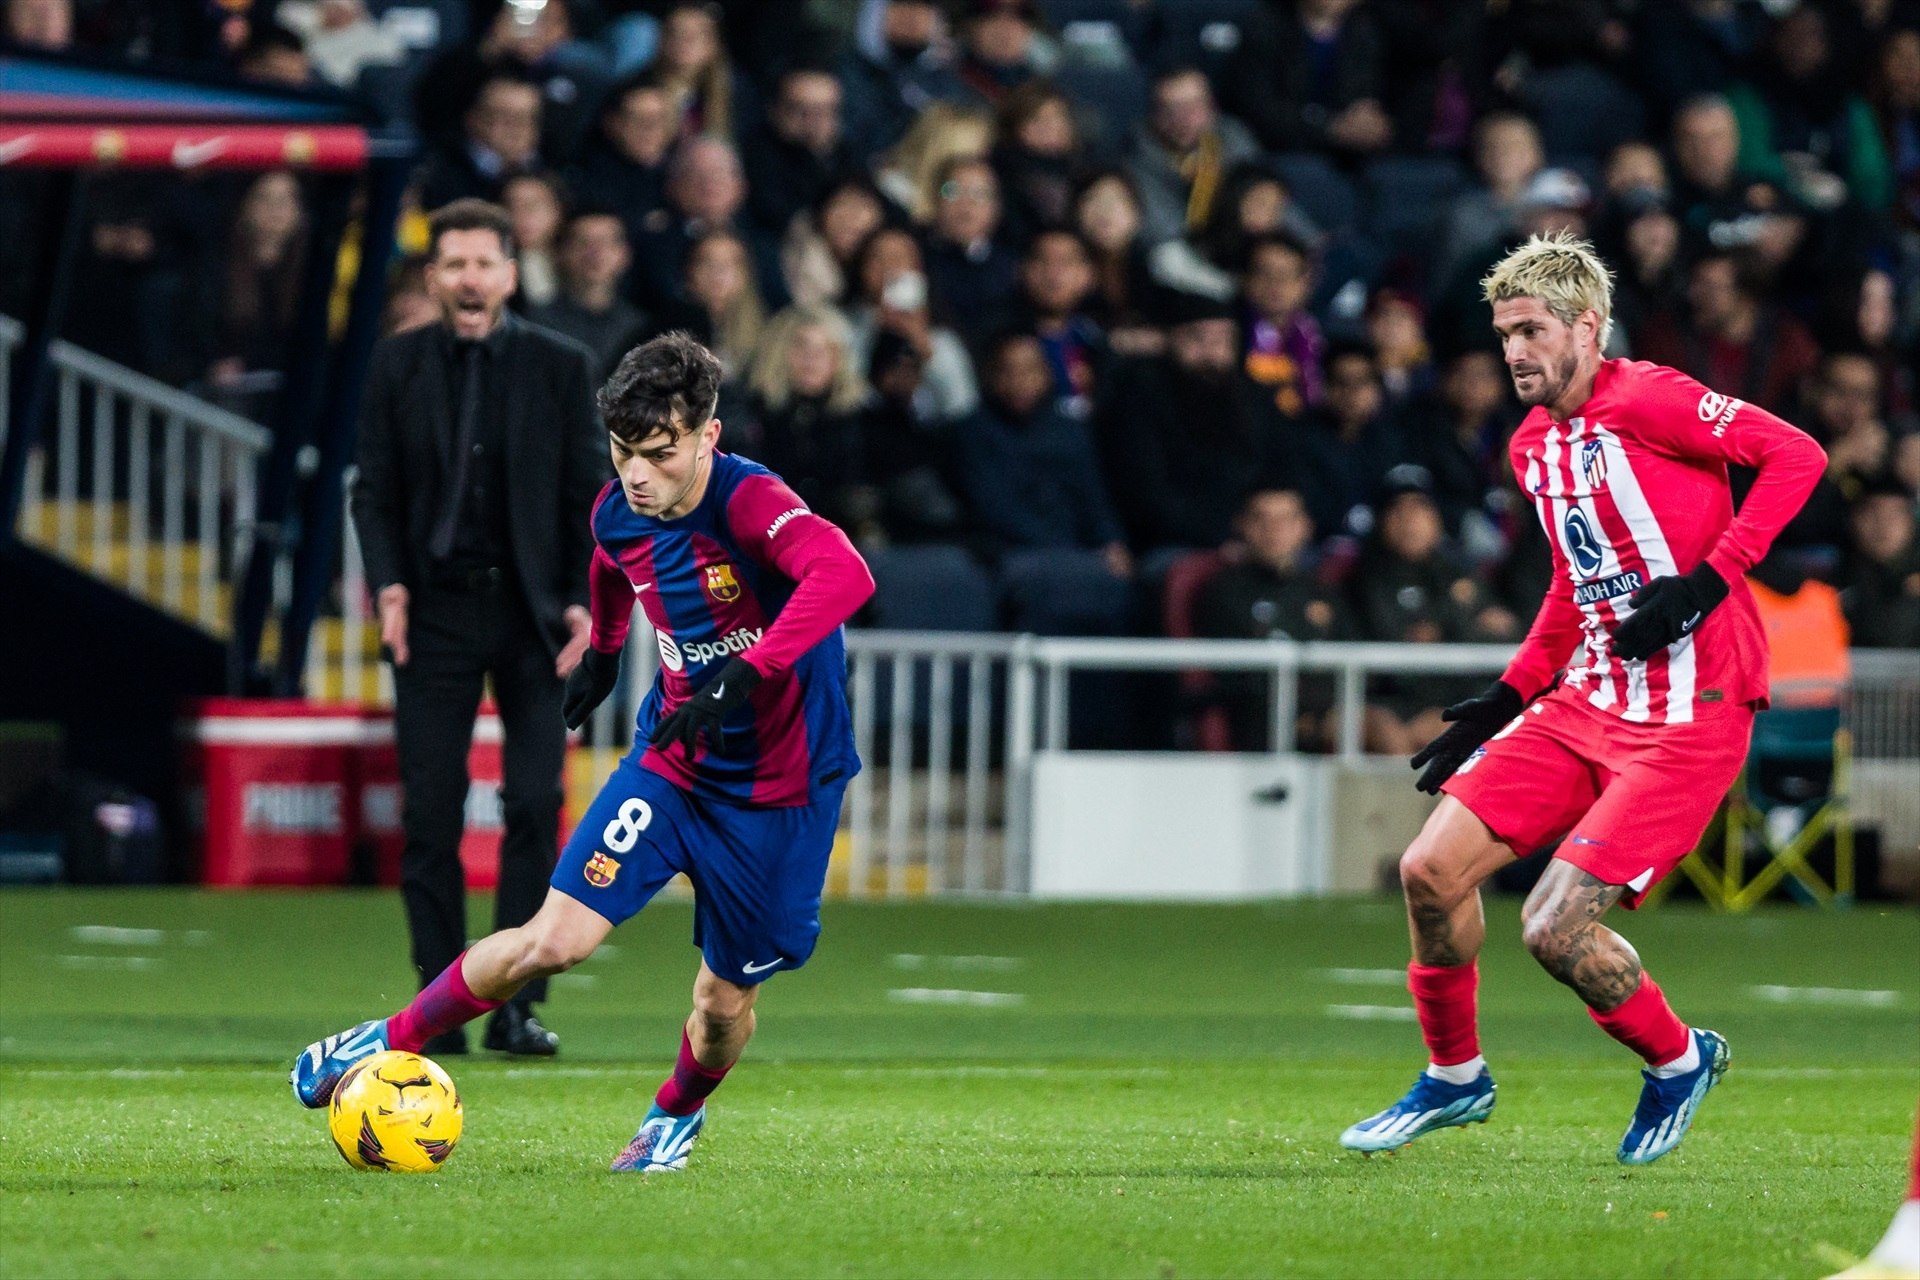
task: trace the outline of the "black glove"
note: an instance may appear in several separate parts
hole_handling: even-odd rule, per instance
[[[1444,709],[1441,717],[1452,725],[1412,757],[1411,767],[1425,770],[1415,784],[1419,791],[1438,795],[1441,786],[1470,756],[1524,709],[1524,700],[1518,691],[1503,681],[1496,681],[1480,694]]]
[[[1726,581],[1704,561],[1684,575],[1658,577],[1634,593],[1629,602],[1634,611],[1615,630],[1612,645],[1617,656],[1626,661],[1643,661],[1658,651],[1690,635],[1707,614],[1726,598],[1730,589]]]
[[[695,756],[700,732],[708,733],[710,747],[717,741],[721,726],[728,715],[748,702],[752,689],[764,678],[753,666],[736,656],[674,712],[659,721],[650,736],[652,747],[663,750],[675,740],[681,744],[690,763]]]
[[[620,652],[606,653],[589,646],[565,683],[562,708],[564,723],[569,730],[578,728],[615,688],[620,671],[621,657]]]

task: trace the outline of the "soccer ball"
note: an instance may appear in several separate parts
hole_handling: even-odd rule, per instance
[[[451,1154],[462,1132],[463,1112],[457,1089],[445,1071],[430,1059],[408,1052],[390,1050],[371,1055],[350,1067],[336,1088],[329,1108],[329,1127],[334,1144],[351,1167],[361,1170],[419,1173],[436,1171]]]

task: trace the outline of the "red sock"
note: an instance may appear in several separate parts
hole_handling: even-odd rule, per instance
[[[499,1007],[503,1001],[481,999],[472,992],[462,973],[464,953],[422,990],[407,1006],[390,1017],[387,1026],[388,1044],[392,1048],[416,1053],[432,1037],[457,1028]]]
[[[1481,1054],[1477,1039],[1477,960],[1462,966],[1441,967],[1411,963],[1408,968],[1409,985],[1432,1064],[1447,1066],[1469,1061]]]
[[[682,1041],[673,1074],[661,1085],[654,1102],[671,1115],[686,1116],[697,1110],[726,1077],[732,1064],[716,1069],[705,1067],[695,1059],[689,1039],[683,1029]]]
[[[1672,1061],[1687,1052],[1691,1033],[1672,1011],[1660,988],[1650,975],[1643,974],[1639,988],[1615,1009],[1605,1012],[1589,1009],[1590,1016],[1609,1035],[1641,1056],[1649,1065],[1656,1066]]]

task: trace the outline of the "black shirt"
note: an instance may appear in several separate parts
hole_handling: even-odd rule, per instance
[[[502,410],[505,371],[500,368],[505,330],[517,321],[507,314],[485,338],[474,342],[459,340],[447,329],[444,345],[453,437],[446,454],[450,472],[442,477],[442,504],[446,501],[445,487],[463,473],[451,553],[446,558],[443,566],[457,574],[509,564],[505,475],[506,425]],[[465,411],[466,363],[468,359],[478,360],[477,399],[465,466],[459,468],[455,453],[462,440],[461,418]]]

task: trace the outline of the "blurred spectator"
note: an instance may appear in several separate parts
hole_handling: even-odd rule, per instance
[[[1080,421],[1090,416],[1109,356],[1105,335],[1084,309],[1094,285],[1092,257],[1087,245],[1076,233],[1063,227],[1040,232],[1033,240],[1020,269],[1022,319],[1039,341],[1052,374],[1056,408],[1069,417]]]
[[[1269,234],[1253,241],[1240,284],[1245,352],[1243,366],[1251,380],[1271,390],[1277,409],[1289,417],[1297,417],[1322,398],[1325,342],[1318,322],[1306,308],[1315,286],[1314,264],[1303,244],[1283,234]]]
[[[277,82],[304,85],[314,73],[329,84],[344,90],[353,90],[367,67],[395,67],[407,60],[409,48],[395,31],[381,23],[363,0],[284,0],[273,9],[274,23],[256,25],[237,58],[245,76],[273,81],[276,61],[281,72],[290,75],[295,65],[292,49],[283,49],[276,60],[257,63],[265,75],[253,76],[243,69],[251,51],[265,35],[272,44],[280,44],[273,34],[278,28],[295,37],[301,78]]]
[[[1339,592],[1318,579],[1312,557],[1314,526],[1301,496],[1296,490],[1264,488],[1250,494],[1235,523],[1245,557],[1228,562],[1199,589],[1194,608],[1194,628],[1199,636],[1228,639],[1344,640],[1355,637],[1351,620]],[[1255,673],[1222,673],[1213,680],[1219,703],[1227,710],[1232,746],[1237,750],[1270,750],[1269,676]],[[1325,748],[1333,738],[1330,714],[1335,700],[1332,677],[1312,674],[1299,680],[1297,736],[1302,745]]]
[[[863,474],[862,410],[870,390],[853,354],[851,334],[842,315],[825,306],[797,305],[781,311],[766,326],[747,379],[753,427],[752,457],[779,474],[810,507],[862,539],[878,512],[878,502]]]
[[[789,226],[781,250],[782,271],[791,297],[798,304],[838,304],[848,292],[854,258],[864,241],[888,219],[888,206],[876,187],[864,177],[842,179],[825,190],[810,209],[796,216]]]
[[[697,0],[676,0],[662,18],[658,56],[652,71],[680,115],[679,132],[685,136],[705,135],[731,142],[740,123],[757,119],[756,101],[749,82],[734,70],[723,41],[716,6]]]
[[[846,135],[855,157],[868,162],[900,141],[924,111],[937,102],[955,102],[967,92],[952,69],[952,49],[940,5],[933,0],[862,0],[852,48],[839,64],[839,78],[846,91]]]
[[[621,357],[640,340],[646,315],[620,295],[620,285],[632,258],[622,220],[609,210],[591,207],[575,211],[560,233],[558,259],[561,289],[546,305],[527,308],[528,320],[577,340],[593,354],[593,382],[597,386],[610,375]]]
[[[1210,218],[1217,193],[1230,168],[1259,154],[1259,146],[1245,125],[1218,112],[1210,83],[1198,68],[1180,67],[1163,72],[1153,81],[1150,117],[1137,133],[1128,167],[1142,204],[1145,237],[1153,245],[1205,227]]]
[[[1637,346],[1652,316],[1679,312],[1685,303],[1686,277],[1681,254],[1681,227],[1664,195],[1647,187],[1635,187],[1611,202],[1598,240],[1615,267],[1613,318],[1629,344]]]
[[[1698,248],[1751,248],[1768,267],[1777,268],[1794,256],[1806,234],[1806,219],[1780,186],[1739,170],[1741,147],[1739,121],[1725,98],[1718,95],[1703,95],[1686,100],[1676,113],[1673,124],[1674,190],[1675,207],[1683,229]]]
[[[1146,313],[1154,286],[1148,265],[1148,251],[1142,234],[1143,214],[1136,190],[1123,170],[1109,170],[1089,176],[1080,187],[1074,201],[1074,222],[1093,256],[1095,286],[1089,301],[1090,314],[1105,330],[1111,349],[1118,355],[1155,355],[1164,348],[1164,334]]]
[[[676,302],[686,302],[684,265],[693,242],[714,231],[730,231],[739,237],[753,260],[755,279],[781,288],[776,254],[742,222],[746,185],[737,154],[731,145],[715,137],[689,137],[675,151],[669,167],[668,207],[645,220],[641,238],[634,244],[634,265],[629,281],[634,300],[648,312],[664,312]]]
[[[1515,206],[1514,222],[1505,237],[1485,243],[1465,257],[1448,280],[1436,289],[1429,312],[1431,335],[1435,342],[1452,351],[1481,342],[1488,331],[1488,314],[1480,283],[1489,270],[1509,252],[1530,236],[1564,232],[1583,237],[1588,234],[1587,217],[1590,207],[1590,189],[1574,170],[1563,168],[1548,168],[1535,173]]]
[[[1829,289],[1819,336],[1827,350],[1859,351],[1874,362],[1881,377],[1882,407],[1893,417],[1906,420],[1914,411],[1916,371],[1913,358],[1913,333],[1902,334],[1898,286],[1892,274],[1882,267],[1873,266],[1848,272]]]
[[[1245,495],[1258,485],[1272,482],[1280,465],[1280,420],[1270,393],[1247,378],[1240,368],[1239,334],[1231,304],[1194,294],[1170,297],[1167,356],[1116,361],[1104,391],[1100,442],[1110,482],[1133,548],[1141,553],[1214,548],[1229,539]]]
[[[870,236],[856,257],[855,275],[860,291],[849,313],[855,337],[855,349],[870,368],[878,365],[879,336],[890,332],[910,345],[918,365],[912,370],[914,417],[922,423],[945,426],[971,413],[979,399],[971,361],[963,344],[951,330],[934,325],[929,307],[928,286],[921,249],[911,233],[899,228],[882,227]],[[896,360],[887,367],[899,386],[905,384],[905,364]],[[869,374],[876,388],[881,388],[881,374]]]
[[[1005,95],[996,114],[996,139],[991,158],[1000,182],[1008,240],[1015,245],[1026,245],[1041,228],[1063,225],[1070,219],[1074,180],[1082,153],[1081,139],[1067,97],[1049,80],[1033,80]]]
[[[749,134],[741,149],[748,186],[748,216],[765,234],[783,236],[795,215],[811,206],[832,183],[859,171],[841,137],[841,87],[827,70],[801,67],[782,74],[766,119]]]
[[[860,471],[877,494],[880,503],[873,519],[858,527],[870,547],[895,543],[954,542],[964,535],[965,513],[948,475],[951,469],[948,445],[950,423],[928,416],[935,400],[925,385],[927,362],[911,337],[891,329],[881,329],[872,336],[868,379],[876,392],[862,423],[863,456]]]
[[[1364,318],[1366,337],[1374,351],[1387,405],[1394,411],[1432,390],[1434,375],[1432,352],[1425,333],[1423,308],[1413,296],[1399,289],[1377,289],[1368,303]]]
[[[1796,419],[1827,451],[1827,471],[1777,540],[1784,547],[1812,547],[1835,553],[1848,542],[1848,506],[1890,471],[1893,460],[1892,437],[1881,415],[1881,383],[1874,361],[1859,352],[1835,352],[1824,357],[1806,389],[1806,405]]]
[[[234,69],[239,78],[257,83],[290,88],[307,88],[313,83],[313,67],[301,35],[278,22],[255,24],[244,43],[235,55]]]
[[[268,403],[264,394],[278,389],[278,375],[286,369],[305,263],[308,223],[298,182],[289,170],[273,170],[257,176],[248,186],[233,223],[220,280],[213,354],[205,376],[216,398],[237,410],[258,418]]]
[[[1325,357],[1325,386],[1322,402],[1312,409],[1291,435],[1290,447],[1316,527],[1326,534],[1366,535],[1374,526],[1374,508],[1386,473],[1408,457],[1402,434],[1387,412],[1374,358],[1368,348],[1351,344],[1332,348]]]
[[[1483,348],[1464,351],[1449,359],[1437,388],[1408,409],[1406,431],[1410,455],[1432,478],[1432,494],[1448,533],[1475,562],[1491,559],[1504,549],[1505,538],[1498,529],[1511,470],[1506,444],[1521,416],[1510,395],[1510,382],[1498,353]]]
[[[1048,634],[1115,634],[1124,628],[1129,611],[1132,563],[1085,428],[1055,407],[1054,379],[1039,341],[1029,333],[1007,332],[990,342],[985,352],[985,402],[960,428],[957,439],[963,484],[978,525],[999,552],[1014,628]]]
[[[1652,193],[1663,197],[1671,193],[1665,160],[1659,148],[1646,141],[1631,141],[1618,145],[1608,155],[1603,174],[1604,195],[1611,200],[1637,192]]]
[[[381,333],[382,337],[405,332],[438,322],[441,317],[440,305],[428,289],[426,278],[427,257],[423,255],[410,255],[395,265],[388,287],[387,300],[382,314]]]
[[[1850,197],[1872,211],[1884,211],[1892,200],[1892,175],[1871,110],[1855,90],[1863,68],[1838,66],[1832,59],[1827,20],[1819,8],[1803,4],[1783,17],[1770,35],[1751,76],[1729,89],[1727,98],[1738,120],[1740,143],[1737,165],[1743,171],[1781,186],[1815,209],[1833,209]]]
[[[936,102],[918,117],[913,126],[886,155],[876,162],[876,182],[885,195],[909,214],[916,224],[929,224],[936,215],[941,172],[955,159],[987,157],[992,145],[992,119],[978,112]]]
[[[489,71],[462,118],[462,134],[457,146],[437,148],[428,158],[419,179],[421,207],[430,212],[460,198],[474,197],[497,202],[507,177],[540,167],[541,99],[539,88],[522,73],[502,67]]]
[[[74,0],[7,0],[5,7],[5,34],[7,39],[24,48],[55,52],[71,48],[74,42]]]
[[[737,233],[718,228],[701,234],[690,247],[685,263],[684,302],[669,302],[654,316],[651,327],[654,335],[676,329],[684,330],[709,347],[720,360],[729,382],[743,377],[752,359],[765,324],[766,309],[747,245]]]
[[[1721,392],[1779,412],[1785,410],[1803,380],[1814,368],[1820,353],[1807,329],[1796,318],[1765,298],[1759,264],[1752,255],[1713,250],[1697,259],[1690,270],[1688,289],[1689,313],[1685,323],[1670,310],[1652,317],[1637,345],[1640,358],[1679,369]]]
[[[1750,0],[1669,0],[1641,6],[1634,44],[1640,64],[1641,78],[1656,119],[1664,119],[1691,96],[1725,91],[1761,41],[1769,20],[1763,6]]]
[[[962,22],[961,54],[955,70],[961,82],[989,106],[997,106],[1008,94],[1036,76],[1048,74],[1059,63],[1059,48],[1043,31],[1036,0],[970,0],[971,15]]]
[[[1019,255],[998,240],[1001,207],[998,180],[991,165],[983,158],[955,158],[938,170],[937,203],[924,254],[936,320],[972,341],[1006,320],[1019,272]]]
[[[1277,233],[1287,235],[1309,248],[1325,239],[1318,227],[1293,200],[1287,184],[1263,162],[1255,161],[1237,165],[1225,176],[1206,225],[1183,236],[1154,247],[1148,259],[1155,279],[1170,288],[1227,297],[1238,288],[1238,279],[1247,269],[1253,246],[1260,239]]]
[[[1897,221],[1910,229],[1920,225],[1920,30],[1907,29],[1890,32],[1880,50],[1875,75],[1870,89],[1871,101],[1883,146],[1889,161],[1894,187],[1893,213]]]
[[[580,145],[613,78],[610,58],[599,45],[575,38],[570,0],[550,0],[538,6],[507,3],[501,6],[479,41],[480,57],[516,67],[539,88],[542,99],[542,149],[549,159],[569,159]]]
[[[545,172],[527,172],[510,177],[503,186],[501,201],[512,224],[519,275],[518,300],[526,306],[545,306],[559,295],[558,237],[566,214],[565,197],[556,178]]]
[[[1373,13],[1356,0],[1299,0],[1293,5],[1275,4],[1255,12],[1224,72],[1228,108],[1245,120],[1266,148],[1278,152],[1312,150],[1363,158],[1383,151],[1394,141],[1394,126],[1382,103],[1386,92],[1386,42]]]
[[[1486,600],[1480,586],[1444,545],[1442,522],[1421,467],[1403,467],[1389,480],[1376,533],[1366,545],[1350,579],[1356,612],[1366,638],[1382,641],[1423,644],[1514,638],[1519,632],[1513,615]],[[1458,698],[1458,678],[1403,675],[1366,708],[1365,724],[1368,749],[1385,754],[1408,755],[1443,730],[1438,708]]]
[[[1447,215],[1438,253],[1431,265],[1431,278],[1436,281],[1448,280],[1469,256],[1488,242],[1503,240],[1510,232],[1529,184],[1545,165],[1545,157],[1538,129],[1527,117],[1516,112],[1495,112],[1483,117],[1473,128],[1474,185],[1454,199]]]
[[[625,80],[608,94],[600,116],[598,131],[587,140],[583,153],[570,175],[575,194],[584,201],[613,211],[623,220],[629,244],[638,244],[649,216],[665,206],[669,154],[678,136],[677,114],[669,93],[649,77]]]
[[[1852,513],[1853,553],[1842,581],[1842,598],[1855,645],[1876,648],[1920,649],[1920,546],[1916,546],[1914,494],[1894,482],[1882,482],[1861,495]]]

